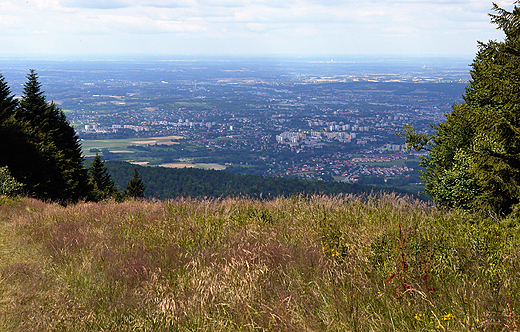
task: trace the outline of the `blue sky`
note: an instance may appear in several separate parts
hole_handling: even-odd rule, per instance
[[[477,40],[503,39],[503,35],[490,22],[488,14],[492,5],[491,1],[481,0],[228,0],[0,0],[0,55],[128,54],[177,55],[338,55],[342,54],[399,55],[474,55],[477,49]],[[511,10],[514,3],[510,1],[494,1],[501,7]]]

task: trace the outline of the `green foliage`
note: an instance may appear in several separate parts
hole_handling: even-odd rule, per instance
[[[20,103],[15,101],[2,77],[0,77],[0,139],[2,143],[0,150],[0,165],[7,165],[16,179],[25,184],[29,194],[42,199],[49,199],[61,202],[76,201],[87,196],[88,192],[87,172],[83,165],[83,158],[78,137],[62,111],[52,102],[47,102],[36,73],[32,69],[27,77]]]
[[[10,89],[6,82],[4,77],[0,73],[0,123],[12,117],[14,111],[17,105],[16,101],[11,93]]]
[[[100,201],[110,199],[119,199],[120,194],[115,185],[102,160],[96,152],[96,154],[89,169],[89,183],[91,187],[90,196],[90,200],[96,201]]]
[[[472,64],[471,75],[472,79],[466,88],[464,97],[465,102],[459,105],[453,105],[452,112],[448,114],[445,122],[434,126],[434,135],[418,134],[408,127],[401,133],[410,148],[417,150],[424,149],[430,151],[429,156],[422,161],[422,166],[426,169],[423,174],[426,185],[425,191],[441,204],[447,206],[506,214],[511,212],[514,206],[520,202],[520,94],[520,31],[517,26],[520,16],[520,9],[515,5],[512,13],[500,8],[495,4],[493,8],[498,14],[491,14],[491,21],[507,34],[505,40],[501,42],[491,41],[487,43],[479,43],[479,50]]]
[[[427,146],[431,144],[431,142],[434,137],[433,135],[421,134],[414,131],[413,128],[408,125],[405,125],[402,132],[397,133],[397,136],[405,139],[409,149],[419,151],[423,149],[428,150]]]
[[[22,183],[20,183],[11,175],[7,166],[3,166],[5,167],[0,167],[0,195],[7,196],[12,196],[20,193],[24,186]]]
[[[134,167],[134,171],[132,179],[127,183],[127,187],[124,193],[124,197],[127,198],[144,198],[145,186],[137,169],[137,168]]]

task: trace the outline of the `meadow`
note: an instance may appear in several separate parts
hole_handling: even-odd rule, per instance
[[[0,330],[5,331],[518,331],[519,320],[516,313],[520,307],[520,226],[514,218],[496,218],[440,209],[424,202],[394,195],[282,197],[263,201],[244,198],[196,199],[181,198],[167,201],[141,201],[81,203],[65,207],[28,198],[0,198]]]
[[[81,143],[84,155],[89,156],[95,155],[89,151],[92,149],[108,149],[112,152],[117,153],[129,153],[136,152],[127,148],[131,145],[141,146],[156,145],[156,144],[163,145],[167,145],[180,144],[175,141],[183,138],[180,136],[165,136],[163,137],[132,138],[120,139],[92,140],[83,140]]]

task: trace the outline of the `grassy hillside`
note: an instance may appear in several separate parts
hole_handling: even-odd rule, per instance
[[[389,195],[364,197],[346,195],[281,198],[265,201],[241,199],[203,200],[189,201],[182,199],[164,202],[85,203],[64,207],[29,199],[0,199],[0,331],[407,331],[515,331],[520,322],[517,316],[520,305],[520,227],[515,221],[484,218],[462,213],[442,211],[420,202]]]

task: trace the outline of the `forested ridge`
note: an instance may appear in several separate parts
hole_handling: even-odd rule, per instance
[[[207,170],[193,168],[171,169],[172,168],[138,166],[123,162],[112,161],[104,163],[114,182],[118,187],[124,188],[136,168],[139,172],[146,187],[144,196],[165,199],[180,197],[220,197],[224,196],[238,197],[245,196],[253,198],[272,198],[280,196],[322,194],[331,195],[345,193],[358,194],[383,191],[409,195],[414,195],[406,191],[394,188],[379,188],[374,186],[345,183],[266,177],[254,175],[243,175],[230,173],[225,171]]]

